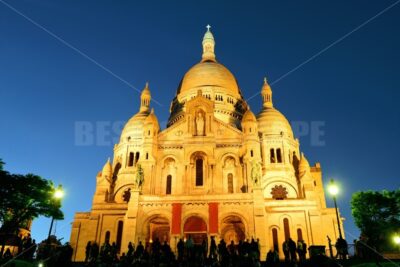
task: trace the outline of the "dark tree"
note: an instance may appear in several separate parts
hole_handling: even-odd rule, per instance
[[[23,175],[15,174],[11,174],[3,169],[4,164],[0,159],[0,235],[3,236],[2,242],[4,246],[4,236],[9,235],[17,235],[20,229],[26,227],[30,221],[39,216],[53,217],[58,220],[63,219],[63,214],[60,209],[61,203],[52,196],[54,196],[55,188],[51,181],[44,179],[39,176],[32,174]]]
[[[352,212],[356,225],[360,228],[361,232],[368,240],[368,244],[374,247],[380,251],[390,249],[392,246],[392,237],[400,228],[400,190],[393,191],[384,191],[380,192],[374,191],[358,192],[353,194],[351,202]]]

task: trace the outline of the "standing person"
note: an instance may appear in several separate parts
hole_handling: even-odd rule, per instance
[[[192,259],[194,255],[193,254],[194,244],[191,236],[189,234],[189,237],[186,242],[185,245],[187,256],[187,257],[190,261]]]
[[[266,265],[269,267],[274,266],[274,254],[272,250],[269,250],[268,254],[267,252],[266,261]]]
[[[215,238],[214,236],[211,236],[210,249],[210,258],[214,259],[216,256],[217,247],[216,243]]]
[[[207,255],[208,247],[206,239],[203,239],[201,246],[202,250],[202,256],[205,260],[207,257]]]
[[[180,238],[178,243],[177,246],[178,256],[178,260],[180,263],[183,259],[185,245],[183,240],[181,239],[183,238]]]
[[[287,240],[285,240],[282,245],[282,249],[284,254],[286,264],[288,262],[290,262],[290,256],[289,241]]]
[[[85,249],[85,262],[88,262],[90,258],[91,253],[91,249],[92,245],[91,246],[91,241],[88,241],[88,242]]]
[[[134,250],[134,246],[131,241],[130,243],[129,241],[128,247],[128,251],[126,257],[127,255],[127,260],[131,262],[133,260]]]
[[[348,252],[348,245],[346,240],[342,238],[339,237],[335,245],[339,259],[346,259]]]
[[[297,260],[296,247],[296,243],[290,238],[289,237],[289,241],[288,246],[289,244],[290,258],[291,262],[296,262]]]
[[[99,246],[94,242],[91,247],[90,254],[90,262],[96,262],[99,254]]]
[[[306,259],[307,247],[306,243],[302,240],[298,240],[297,245],[297,252],[299,256],[299,261],[302,263],[304,263]]]
[[[137,258],[140,258],[142,255],[144,251],[144,247],[141,241],[139,241],[139,243],[136,249],[136,254]]]

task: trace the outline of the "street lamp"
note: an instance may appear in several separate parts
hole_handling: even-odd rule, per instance
[[[338,227],[339,234],[339,238],[342,239],[342,234],[341,230],[339,217],[337,205],[336,199],[336,195],[339,193],[339,189],[337,185],[333,179],[331,179],[328,185],[328,190],[331,195],[332,195],[335,207],[336,214]]]
[[[61,185],[59,185],[55,190],[53,194],[53,198],[57,201],[61,201],[61,200],[64,196],[64,192]],[[52,218],[49,231],[48,236],[47,242],[50,243],[50,236],[52,231],[54,220],[54,216],[52,216]]]
[[[396,234],[393,238],[393,240],[396,245],[400,246],[400,235]]]

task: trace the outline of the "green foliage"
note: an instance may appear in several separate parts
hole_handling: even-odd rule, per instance
[[[0,168],[0,233],[14,234],[18,232],[20,228],[24,228],[30,221],[39,216],[53,217],[56,219],[63,219],[63,214],[60,209],[61,203],[53,197],[55,189],[51,181],[44,179],[39,176],[32,174],[22,175],[16,174],[12,174]]]
[[[352,214],[355,220],[356,225],[360,228],[362,234],[366,236],[370,245],[374,246],[379,250],[384,250],[391,247],[392,237],[396,232],[400,231],[400,190],[390,191],[384,191],[380,192],[374,191],[358,192],[353,194],[351,202]]]

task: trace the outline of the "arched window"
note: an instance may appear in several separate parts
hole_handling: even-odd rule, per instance
[[[278,163],[282,163],[282,157],[281,150],[279,147],[277,150],[277,161]]]
[[[234,193],[233,178],[233,174],[231,173],[229,173],[227,177],[228,179],[227,178],[228,188],[228,193]]]
[[[128,162],[128,166],[133,166],[134,157],[134,153],[132,152],[130,152],[129,155]]]
[[[279,251],[279,245],[278,236],[278,232],[276,228],[273,228],[272,231],[273,245],[274,251]]]
[[[203,184],[203,159],[196,159],[196,186],[202,186]]]
[[[135,163],[135,165],[138,161],[140,156],[140,153],[138,152],[136,152]]]
[[[252,149],[250,152],[251,157],[253,157],[254,154]]]
[[[284,218],[283,221],[284,226],[284,230],[285,240],[288,240],[290,238],[290,234],[289,221],[287,218]]]
[[[298,240],[302,241],[303,240],[302,231],[299,227],[297,230],[297,234]]]
[[[168,194],[166,195],[171,194],[172,188],[172,176],[170,175],[167,176],[166,185],[166,194]]]
[[[116,243],[118,251],[119,253],[121,246],[122,239],[123,227],[123,221],[119,221],[118,224],[117,232]]]
[[[271,163],[275,163],[276,159],[275,161],[275,152],[273,148],[271,148],[270,151],[270,161]]]
[[[110,231],[106,231],[105,236],[104,242],[107,243],[111,242],[110,241]]]
[[[149,156],[149,155],[146,151],[146,160],[148,160]]]

